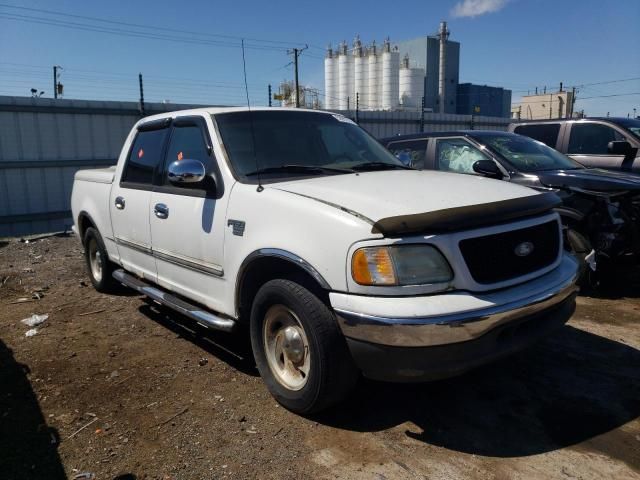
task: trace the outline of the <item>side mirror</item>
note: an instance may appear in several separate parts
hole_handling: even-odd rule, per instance
[[[472,167],[475,172],[490,178],[497,179],[503,179],[503,174],[494,161],[490,160],[479,160],[474,163]]]
[[[630,154],[632,150],[632,147],[630,143],[626,141],[612,141],[607,144],[608,153],[615,155],[622,155],[626,156]]]
[[[168,178],[171,183],[178,186],[187,184],[191,185],[201,183],[205,179],[206,173],[205,167],[201,161],[192,159],[184,159],[179,161],[175,161],[169,165],[168,172]]]

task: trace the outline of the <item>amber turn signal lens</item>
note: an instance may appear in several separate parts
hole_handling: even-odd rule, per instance
[[[395,285],[397,282],[392,260],[389,251],[387,247],[368,247],[357,250],[352,257],[352,275],[354,280],[361,285]]]

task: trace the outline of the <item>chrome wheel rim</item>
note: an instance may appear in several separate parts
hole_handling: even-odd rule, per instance
[[[274,305],[269,308],[265,316],[263,327],[263,343],[267,362],[271,371],[278,382],[287,389],[296,391],[302,389],[307,383],[311,362],[308,339],[300,321],[295,313],[283,305]]]
[[[91,273],[96,282],[100,282],[102,278],[102,261],[101,254],[99,250],[97,242],[95,238],[91,238],[88,245],[89,261]]]

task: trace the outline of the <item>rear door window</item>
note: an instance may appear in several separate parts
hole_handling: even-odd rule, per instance
[[[428,140],[424,139],[422,140],[402,141],[390,143],[387,148],[405,165],[418,169],[422,169],[426,168],[425,159]]]
[[[515,133],[529,137],[544,143],[551,148],[556,148],[558,136],[560,129],[560,123],[550,123],[548,124],[526,125],[517,126],[514,130]]]
[[[567,153],[572,154],[603,155],[608,155],[608,143],[612,141],[624,140],[623,136],[613,128],[605,124],[591,123],[575,123],[571,126],[569,143]]]
[[[476,174],[473,168],[473,164],[480,160],[491,160],[490,158],[473,145],[463,138],[442,138],[436,140],[436,160],[438,169],[457,173]]]
[[[163,156],[162,154],[168,130],[166,127],[161,129],[141,131],[138,132],[132,146],[122,177],[122,182],[130,183],[140,185],[152,185],[154,180],[154,176],[162,162]]]

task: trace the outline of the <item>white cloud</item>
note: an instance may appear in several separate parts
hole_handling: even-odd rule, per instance
[[[474,17],[489,13],[495,12],[503,8],[509,0],[464,0],[457,3],[452,10],[451,14],[455,17]]]

